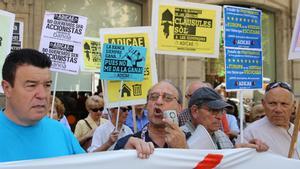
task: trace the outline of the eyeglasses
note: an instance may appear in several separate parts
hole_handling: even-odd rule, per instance
[[[166,102],[170,102],[174,100],[174,99],[178,101],[176,97],[172,95],[167,93],[163,93],[163,95],[161,95],[158,93],[150,93],[148,97],[149,99],[149,100],[153,101],[157,101],[158,100],[160,96],[162,96],[162,100]]]
[[[96,112],[101,111],[101,113],[104,109],[104,107],[100,107],[102,108],[98,108],[90,109],[91,111]]]
[[[289,84],[285,82],[273,82],[269,84],[266,86],[265,92],[267,92],[272,89],[277,87],[281,87],[291,92],[293,92],[292,88],[291,88],[290,84]]]
[[[224,110],[225,109],[211,109],[207,107],[199,107],[199,109],[203,109],[208,111],[209,112],[213,115],[214,115],[214,116],[223,114]]]

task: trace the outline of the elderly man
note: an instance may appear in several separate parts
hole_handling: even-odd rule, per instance
[[[189,113],[191,114],[192,119],[185,124],[182,128],[185,133],[190,132],[193,136],[198,125],[202,125],[206,130],[209,134],[209,140],[212,140],[215,147],[218,149],[235,148],[226,134],[220,130],[221,120],[225,108],[231,108],[231,105],[225,102],[222,98],[217,92],[210,88],[202,87],[194,92],[190,100],[188,105],[189,109]],[[259,151],[265,151],[268,147],[258,140],[251,140],[250,142],[254,144],[240,144],[235,147],[244,147],[255,148]],[[204,138],[199,138],[199,144],[201,144],[201,139]],[[194,147],[188,147],[191,148],[196,148]]]
[[[189,83],[186,89],[186,92],[185,97],[189,102],[190,98],[194,92],[195,91],[200,88],[205,87],[211,87],[211,84],[198,80],[194,81],[191,81],[193,82]],[[189,112],[188,113],[188,109],[184,109],[178,116],[179,124],[179,126],[183,126],[186,122],[191,120],[191,116]]]
[[[141,131],[130,136],[125,137],[119,140],[116,145],[114,149],[131,148],[136,149],[140,158],[146,158],[153,152],[154,148],[187,148],[186,138],[184,133],[181,130],[178,125],[172,122],[168,119],[164,119],[163,112],[167,110],[176,110],[176,112],[180,112],[182,108],[182,98],[181,93],[178,88],[168,81],[162,81],[152,87],[148,92],[147,102],[146,107],[148,114],[149,123]],[[149,145],[145,145],[146,142]]]
[[[288,155],[291,138],[294,129],[294,125],[289,121],[291,114],[294,110],[295,102],[295,97],[291,88],[289,84],[284,82],[274,82],[269,84],[266,88],[264,96],[262,100],[262,104],[264,108],[265,113],[265,117],[250,124],[244,131],[244,140],[248,141],[255,138],[263,141],[270,147],[269,151],[273,153],[281,155],[287,157]],[[294,158],[299,159],[299,144],[294,154]],[[297,138],[300,140],[300,137]]]

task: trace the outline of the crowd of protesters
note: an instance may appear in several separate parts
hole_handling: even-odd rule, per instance
[[[182,92],[171,81],[165,80],[159,82],[150,88],[147,95],[147,103],[143,105],[133,105],[109,108],[105,108],[105,102],[100,94],[88,95],[81,96],[81,101],[84,105],[86,115],[73,125],[76,129],[71,130],[65,114],[74,103],[74,99],[70,104],[67,99],[55,97],[53,106],[51,96],[51,75],[50,71],[51,61],[47,56],[33,49],[22,49],[8,54],[2,69],[2,85],[6,101],[5,107],[0,114],[0,137],[5,139],[1,139],[0,150],[0,162],[53,157],[75,154],[124,149],[136,149],[138,156],[143,159],[149,157],[156,148],[174,148],[189,149],[198,148],[188,144],[188,140],[198,134],[199,128],[205,129],[213,141],[214,149],[222,149],[246,147],[253,148],[258,152],[267,151],[287,157],[294,127],[291,121],[292,115],[295,111],[296,103],[292,88],[287,82],[274,82],[267,85],[261,104],[254,106],[250,113],[251,121],[244,130],[244,138],[240,137],[239,112],[235,102],[225,98],[207,82],[197,81],[192,82],[188,85],[185,96],[188,101],[188,106],[183,108],[183,99]],[[163,114],[169,110],[176,112],[179,122],[175,123]],[[299,150],[295,149],[294,158],[299,159]],[[205,138],[198,137],[200,143]],[[242,143],[243,138],[246,142]]]

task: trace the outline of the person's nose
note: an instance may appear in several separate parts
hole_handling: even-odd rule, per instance
[[[277,113],[281,113],[283,109],[282,105],[280,104],[276,104],[275,109],[274,107],[274,112]]]
[[[163,95],[160,95],[156,101],[155,100],[156,105],[162,105],[164,101],[163,99]]]
[[[49,93],[49,92],[48,88],[43,85],[38,85],[36,89],[36,93],[35,96],[40,99],[43,99],[47,97]]]

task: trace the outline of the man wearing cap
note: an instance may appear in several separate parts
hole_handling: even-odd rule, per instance
[[[192,119],[182,126],[182,130],[186,133],[190,132],[193,135],[198,125],[202,125],[206,129],[210,136],[213,141],[214,145],[219,149],[234,148],[234,146],[226,134],[220,130],[221,120],[223,112],[224,114],[224,109],[231,108],[230,104],[226,103],[218,93],[212,89],[207,87],[202,87],[194,92],[192,95],[188,105],[189,111],[191,114]],[[268,147],[259,140],[251,140],[250,143],[252,144],[240,144],[235,147],[244,147],[255,148],[259,151],[265,151]],[[194,148],[193,146],[188,148]],[[199,144],[201,141],[199,139]]]
[[[294,125],[290,121],[291,114],[294,110],[295,104],[295,97],[291,88],[289,84],[285,82],[274,82],[269,84],[266,88],[265,93],[262,99],[262,103],[266,116],[261,119],[254,122],[247,127],[244,131],[244,138],[246,142],[254,138],[259,139],[263,141],[270,147],[269,151],[273,153],[288,157],[290,143],[294,128]],[[296,147],[293,158],[299,159],[300,146],[299,143]],[[240,136],[237,141],[240,142],[241,138]],[[300,140],[299,133],[298,135],[298,140]]]
[[[185,99],[186,97],[187,101],[189,101],[191,97],[194,92],[195,91],[200,88],[203,87],[210,87],[212,88],[210,83],[209,85],[209,83],[198,80],[194,81],[191,81],[193,82],[189,83],[186,89]],[[188,108],[184,109],[180,114],[179,112],[178,118],[179,122],[179,126],[183,126],[186,122],[191,120],[191,116],[189,112],[188,113]]]

